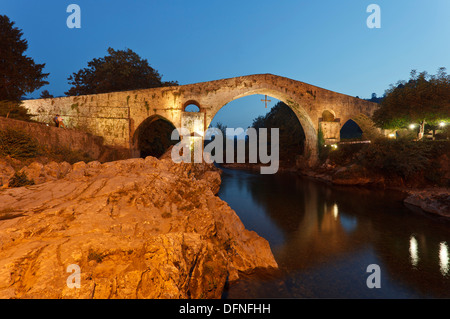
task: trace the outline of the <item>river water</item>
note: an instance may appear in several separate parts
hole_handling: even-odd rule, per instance
[[[419,210],[407,207],[402,202],[402,194],[387,190],[332,186],[322,182],[288,174],[267,175],[241,170],[223,169],[222,180],[219,197],[224,200],[235,210],[247,229],[255,231],[269,242],[280,269],[273,273],[257,273],[247,276],[226,288],[222,298],[450,298],[450,222],[425,214]],[[379,284],[380,288],[369,288],[367,283],[372,284]],[[379,266],[378,271],[367,267],[374,264]]]

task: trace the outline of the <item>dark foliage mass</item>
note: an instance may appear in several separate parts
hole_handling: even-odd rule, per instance
[[[139,55],[130,49],[122,50],[115,50],[112,48],[108,48],[108,55],[100,58],[94,58],[92,61],[88,62],[88,66],[72,74],[68,79],[69,83],[72,87],[65,94],[70,96],[79,95],[106,93],[110,92],[151,88],[178,85],[177,82],[164,82],[159,72],[151,67],[146,59],[142,59]]]
[[[32,137],[27,133],[23,131],[11,129],[8,129],[0,131],[0,156],[9,156],[15,158],[32,158],[38,156],[40,152],[39,147],[37,140]]]
[[[29,179],[25,172],[19,173],[21,172],[16,172],[10,180],[8,184],[8,187],[21,187],[35,184],[34,181]]]
[[[252,127],[257,129],[262,128],[269,128],[268,132],[270,133],[270,128],[279,128],[279,143],[280,147],[279,152],[281,161],[290,162],[295,161],[296,156],[303,154],[305,135],[302,127],[296,116],[290,108],[284,103],[280,101],[264,116],[260,116],[253,120]]]
[[[411,73],[409,81],[400,81],[395,85],[391,85],[386,92],[379,109],[374,113],[373,120],[380,127],[387,129],[394,129],[407,128],[412,122],[420,125],[423,132],[425,124],[435,125],[442,121],[446,122],[450,121],[450,76],[446,73],[445,68],[440,68],[436,75],[430,75],[426,72],[417,73],[414,69]]]
[[[328,152],[326,157],[332,163],[342,166],[350,166],[354,165],[361,167],[374,174],[381,174],[388,178],[393,178],[397,177],[406,181],[410,181],[418,178],[422,179],[424,183],[441,186],[448,186],[449,182],[444,173],[448,170],[448,159],[450,155],[449,141],[416,141],[405,139],[393,139],[379,138],[368,144],[356,144],[340,145],[338,149]]]
[[[19,119],[29,119],[26,110],[20,106],[20,100],[27,94],[49,83],[45,80],[49,74],[42,72],[46,64],[36,64],[33,59],[25,55],[25,52],[28,48],[27,40],[23,39],[23,32],[18,28],[14,26],[14,22],[4,15],[0,15],[0,116],[4,116]]]

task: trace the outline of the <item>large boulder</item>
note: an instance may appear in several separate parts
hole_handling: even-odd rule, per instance
[[[408,196],[404,200],[405,203],[411,205],[419,207],[424,211],[430,213],[450,218],[450,192],[448,188],[436,188],[434,189],[414,190],[410,190]]]
[[[220,298],[227,279],[231,281],[238,279],[241,273],[251,272],[256,269],[275,269],[277,265],[267,241],[251,231],[246,230],[236,213],[215,194],[220,184],[220,174],[213,166],[205,164],[174,164],[170,159],[145,158],[103,163],[76,163],[70,167],[52,164],[51,169],[35,166],[36,175],[47,176],[49,181],[37,185],[1,190],[0,199],[0,298]],[[80,269],[80,289],[67,284],[73,264]]]

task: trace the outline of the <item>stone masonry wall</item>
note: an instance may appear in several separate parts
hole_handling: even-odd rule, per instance
[[[103,136],[105,144],[129,148],[129,109],[127,106],[127,100],[125,96],[120,101],[120,94],[100,94],[98,95],[82,96],[66,97],[47,99],[28,100],[23,102],[23,104],[36,121],[53,125],[53,118],[56,114],[60,114],[67,128],[71,128],[87,132],[94,135]]]
[[[99,158],[103,150],[103,138],[89,134],[84,132],[71,129],[58,128],[54,126],[36,123],[22,121],[0,117],[0,130],[12,129],[17,130],[22,130],[26,132],[30,135],[37,138],[40,144],[50,148],[61,147],[66,147],[71,150],[86,153],[92,158]]]

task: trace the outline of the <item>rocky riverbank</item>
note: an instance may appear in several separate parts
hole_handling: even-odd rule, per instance
[[[415,206],[420,208],[424,211],[430,213],[439,215],[450,219],[450,190],[447,188],[439,188],[438,187],[434,188],[406,190],[408,194],[404,201],[407,204]]]
[[[215,195],[220,187],[220,171],[211,166],[203,164],[174,164],[170,159],[145,158],[103,163],[97,162],[69,164],[52,162],[45,165],[34,163],[21,169],[36,185],[8,189],[5,182],[15,173],[4,165],[2,169],[3,187],[0,193],[0,298],[220,298],[226,281],[238,280],[240,274],[262,269],[273,270],[277,265],[267,241],[251,231],[246,230],[235,212],[223,201]],[[80,268],[80,288],[72,288],[67,284],[72,264]]]
[[[325,163],[314,169],[304,169],[299,171],[300,174],[306,176],[336,185],[370,187],[393,189],[401,191],[405,193],[404,203],[415,206],[428,213],[434,214],[445,217],[450,218],[450,189],[445,187],[438,187],[427,185],[421,188],[408,186],[400,177],[387,176],[370,172],[366,169],[360,166],[355,164],[347,166],[340,166]],[[447,176],[450,174],[446,171],[442,173]]]

